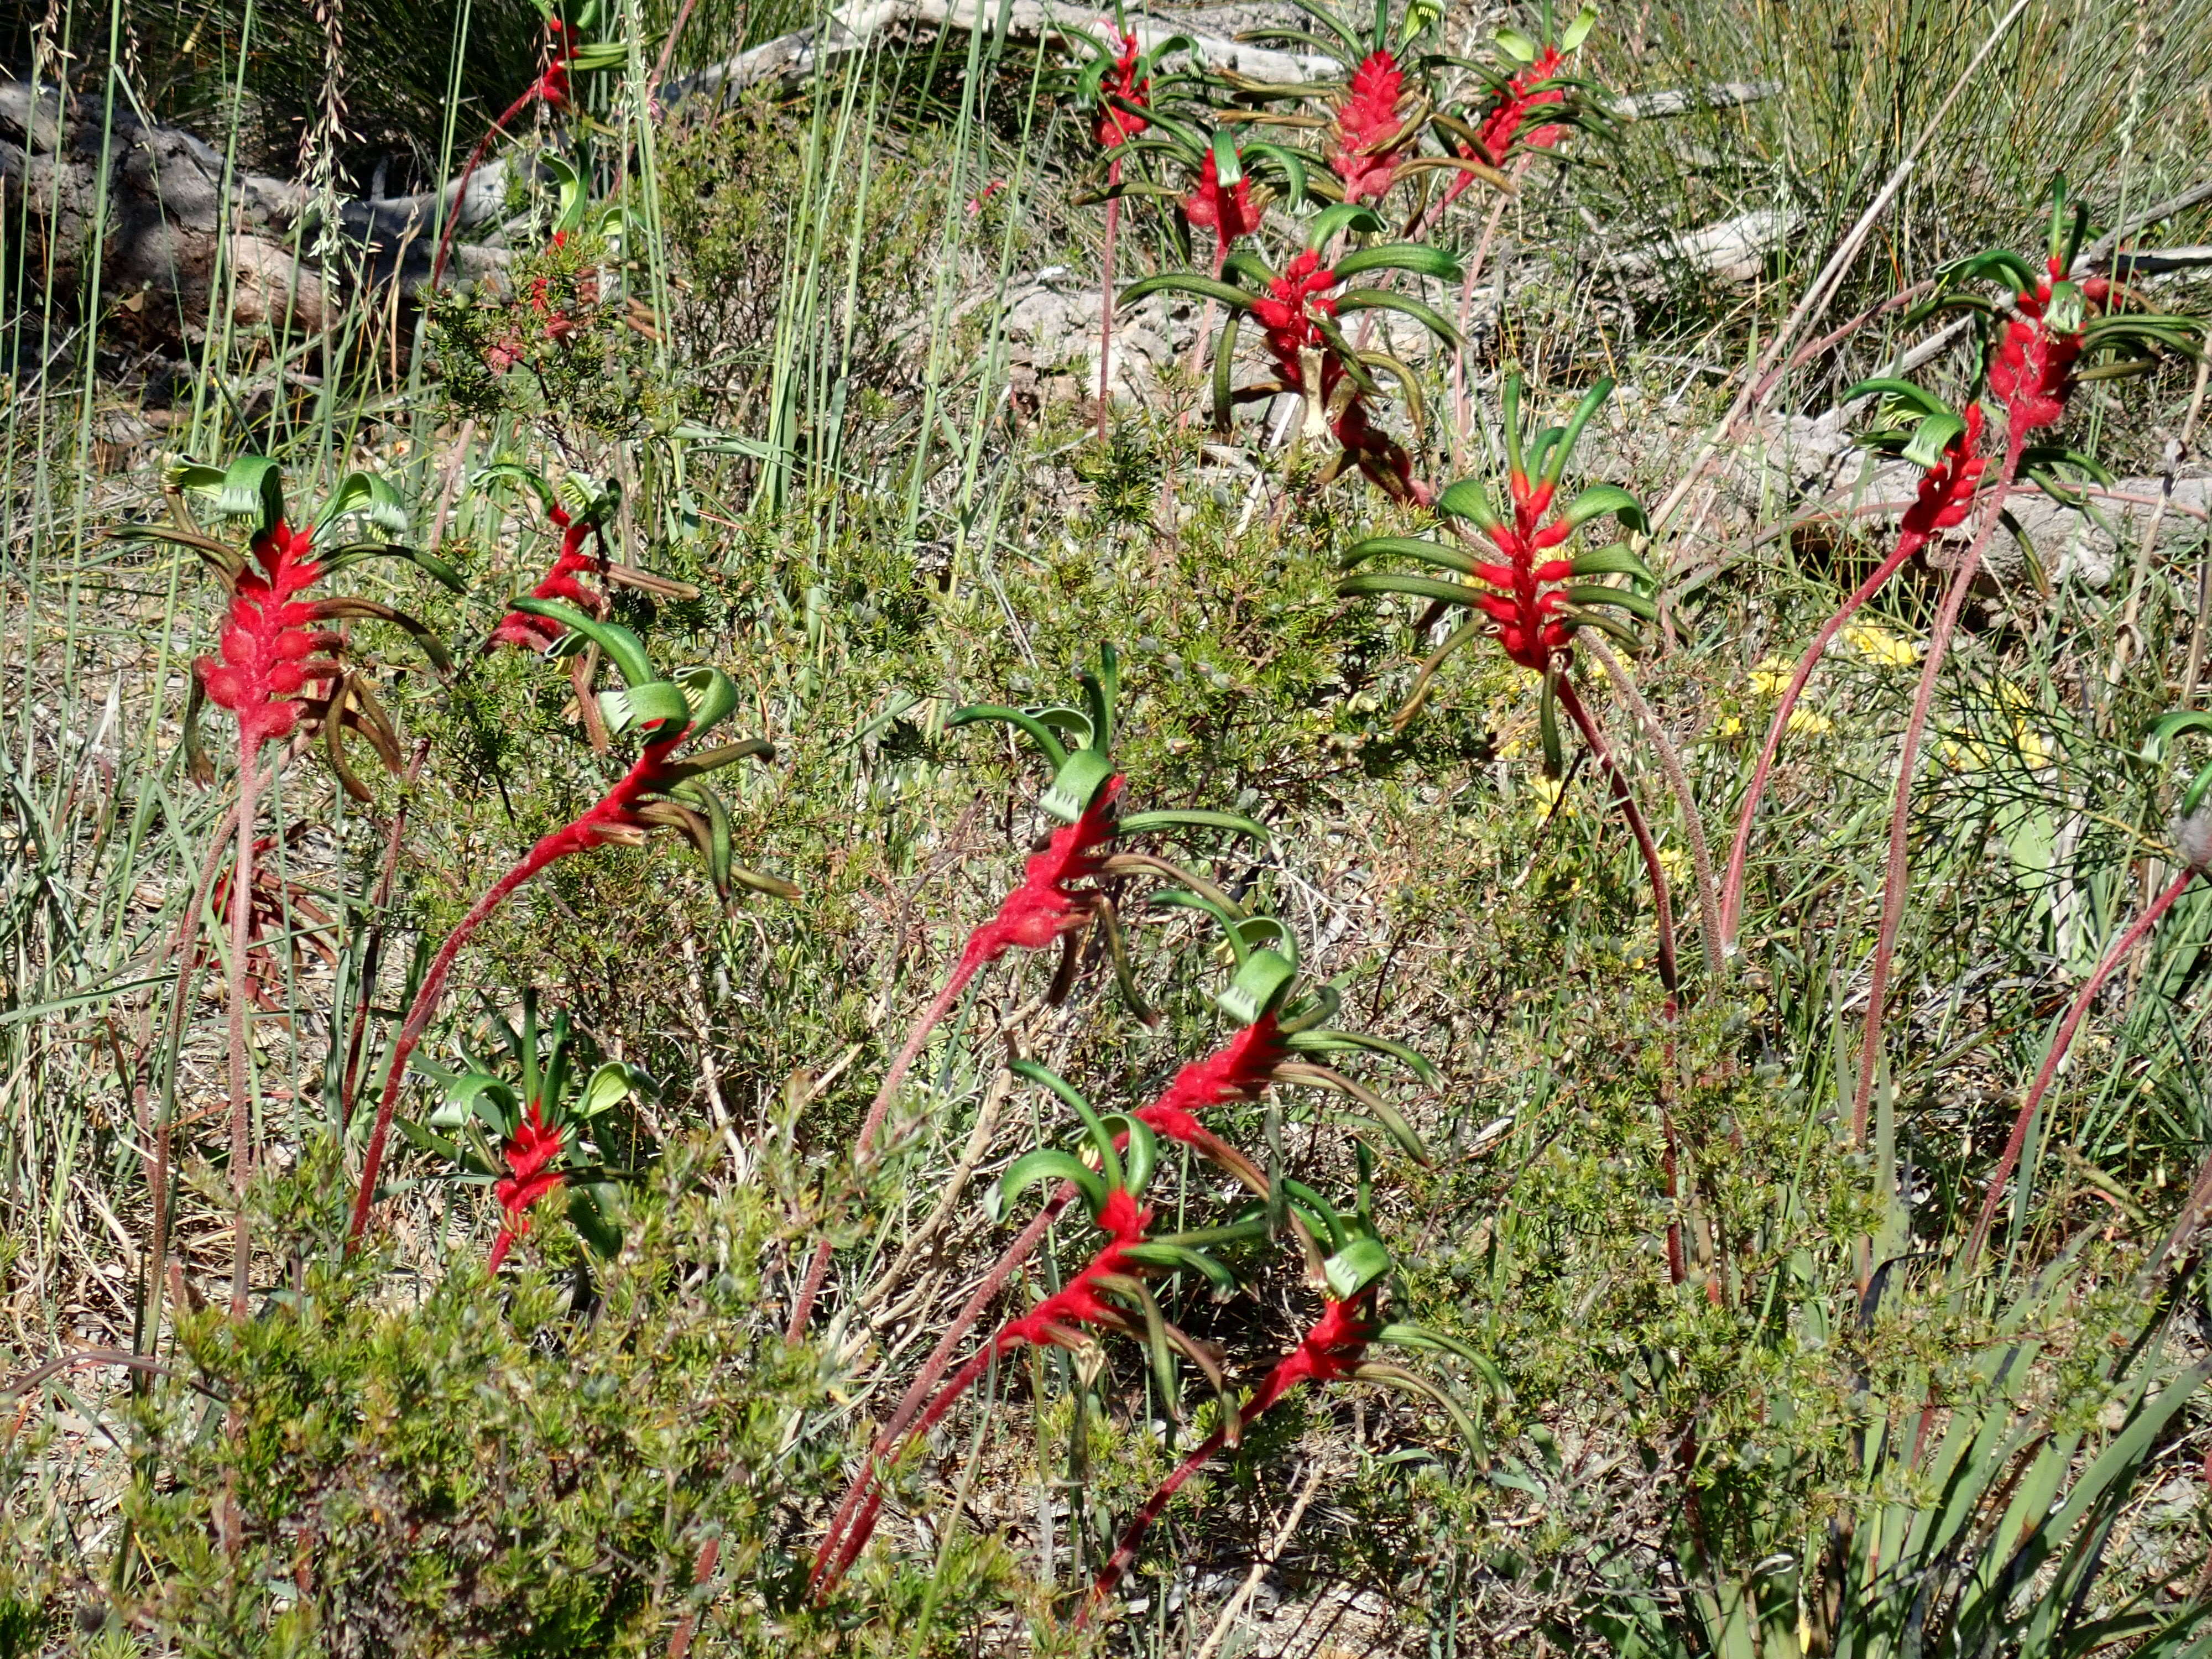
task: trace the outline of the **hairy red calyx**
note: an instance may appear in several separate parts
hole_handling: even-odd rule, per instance
[[[1514,522],[1482,532],[1505,562],[1478,562],[1474,574],[1493,591],[1483,593],[1474,602],[1492,621],[1501,647],[1514,662],[1541,672],[1554,654],[1568,648],[1571,629],[1560,615],[1567,600],[1557,586],[1572,576],[1571,561],[1542,556],[1567,541],[1574,528],[1563,520],[1547,525],[1542,521],[1553,505],[1556,484],[1516,471],[1509,475]]]
[[[1194,1113],[1220,1105],[1257,1099],[1273,1080],[1275,1068],[1291,1054],[1272,1013],[1241,1030],[1213,1054],[1184,1066],[1155,1101],[1138,1110],[1136,1116],[1163,1136],[1187,1144],[1211,1144],[1213,1138],[1197,1121]]]
[[[1951,438],[1937,464],[1928,469],[1917,488],[1916,500],[1900,520],[1899,545],[1904,556],[1908,557],[1942,531],[1960,526],[1966,519],[1977,486],[1988,465],[1988,459],[1979,453],[1985,420],[1981,404],[1970,404],[1964,413],[1965,431]]]
[[[2058,422],[2072,386],[2072,369],[2084,346],[2081,331],[2055,331],[2047,320],[2055,284],[2066,280],[2061,260],[2053,257],[2035,290],[2017,293],[2014,304],[2018,314],[2007,319],[1999,331],[1986,372],[1990,391],[2005,404],[2014,443],[2026,433]],[[2109,280],[2093,276],[2076,284],[2085,300],[2101,304],[2109,299]]]
[[[1355,69],[1338,109],[1328,164],[1342,183],[1344,202],[1355,203],[1368,197],[1381,198],[1395,179],[1397,154],[1410,136],[1401,113],[1406,99],[1405,77],[1393,54],[1387,50],[1373,52]]]
[[[283,520],[252,538],[250,559],[233,584],[231,608],[215,656],[202,656],[194,665],[210,699],[238,717],[242,752],[251,757],[265,741],[289,735],[298,720],[297,694],[309,678],[336,679],[342,671],[330,653],[341,643],[337,634],[312,628],[320,614],[316,605],[295,598],[318,580],[321,568],[313,558],[310,532],[291,530]]]
[[[608,565],[604,551],[593,556],[584,550],[594,541],[594,525],[576,521],[557,504],[549,511],[552,523],[563,532],[560,554],[544,578],[532,591],[532,599],[562,601],[592,617],[605,617],[609,604],[603,594],[585,586],[578,578],[587,571],[604,577]],[[545,650],[568,631],[558,620],[511,610],[490,635],[490,645],[510,644],[537,653]]]
[[[1225,191],[1219,184],[1217,162],[1211,149],[1203,155],[1198,185],[1182,204],[1186,218],[1193,227],[1214,230],[1218,242],[1212,272],[1218,278],[1232,243],[1258,229],[1261,216],[1252,205],[1249,178],[1240,176],[1234,186]]]
[[[534,1100],[501,1150],[511,1173],[495,1182],[495,1194],[506,1218],[488,1259],[487,1272],[495,1273],[515,1239],[526,1235],[530,1225],[528,1212],[539,1201],[564,1185],[565,1176],[550,1167],[565,1149],[562,1128],[544,1122],[538,1103]]]
[[[1114,149],[1147,130],[1151,124],[1143,117],[1109,100],[1115,97],[1140,107],[1149,104],[1150,78],[1138,76],[1139,54],[1134,33],[1125,32],[1121,35],[1121,52],[1102,82],[1098,111],[1094,125],[1094,139],[1102,149]]]
[[[1462,159],[1483,161],[1493,167],[1502,167],[1516,144],[1523,149],[1547,149],[1555,145],[1566,129],[1562,124],[1527,125],[1547,106],[1564,103],[1563,89],[1541,86],[1559,72],[1564,55],[1553,45],[1533,64],[1508,81],[1479,127],[1476,143],[1457,146]],[[1474,174],[1462,173],[1446,191],[1446,204],[1455,201],[1474,181]]]
[[[1054,830],[1046,849],[1027,859],[1024,883],[1006,897],[997,915],[972,932],[953,978],[959,983],[1010,949],[1041,950],[1087,922],[1097,910],[1097,891],[1073,884],[1097,878],[1115,835],[1114,808],[1123,782],[1118,775],[1109,780],[1076,823]]]
[[[1271,285],[1268,295],[1253,301],[1251,313],[1266,331],[1266,343],[1279,378],[1289,389],[1306,393],[1302,353],[1322,347],[1326,341],[1315,319],[1335,319],[1335,307],[1328,292],[1339,283],[1334,270],[1321,265],[1319,253],[1309,250],[1297,255]]]

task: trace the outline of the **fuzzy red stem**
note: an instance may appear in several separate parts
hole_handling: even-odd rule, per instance
[[[231,1187],[235,1204],[230,1312],[233,1320],[246,1316],[250,1241],[246,1208],[251,1171],[251,1098],[247,1024],[249,1014],[247,952],[250,947],[257,808],[258,738],[249,736],[241,729],[237,843],[230,896],[229,959],[228,963],[229,1109],[228,1133]]]
[[[1957,568],[1940,608],[1904,738],[1890,828],[1881,915],[1870,977],[1869,997],[1852,1112],[1851,1144],[1855,1150],[1863,1148],[1896,939],[1901,922],[1908,878],[1907,840],[1914,774],[1936,680],[1966,593],[1984,552],[1999,523],[2002,508],[2016,475],[2027,434],[2026,425],[2015,418],[2008,433],[2002,470],[1978,535]]]
[[[434,293],[447,264],[470,181],[494,137],[503,135],[507,125],[539,98],[543,82],[534,83],[495,120],[473,149],[462,172],[434,258],[430,285]]]
[[[1073,1182],[1063,1182],[1060,1189],[1005,1250],[972,1293],[942,1336],[872,1444],[831,1522],[817,1558],[813,1576],[818,1580],[839,1536],[874,1489],[876,1467],[901,1440],[907,1427],[951,1364],[952,1357],[971,1328],[1016,1272],[1033,1253],[1048,1229],[1076,1194]]]
[[[810,1578],[810,1586],[823,1594],[845,1575],[872,1535],[881,1501],[881,1488],[871,1480],[865,1488],[866,1501],[854,1518],[843,1540],[824,1569],[833,1539],[824,1538]],[[982,1376],[995,1358],[1024,1339],[1017,1337],[1009,1341],[1007,1330],[1002,1327],[952,1376],[902,1437],[908,1441],[927,1434]]]
[[[2031,1121],[2093,1000],[2108,978],[2179,897],[2197,872],[2186,867],[2158,896],[2138,920],[2112,945],[2074,1000],[2052,1038],[2039,1071],[2020,1109],[1999,1164],[1988,1183],[1981,1211],[1959,1261],[1960,1269],[1970,1269],[1986,1243],[2005,1185],[2017,1164]]]
[[[1719,921],[1723,947],[1733,944],[1740,915],[1747,857],[1756,814],[1786,726],[1807,683],[1840,629],[1925,541],[1902,531],[1896,548],[1829,618],[1803,653],[1778,702],[1741,806],[1721,893]]]
[[[1607,775],[1616,802],[1643,857],[1654,898],[1657,925],[1658,969],[1662,984],[1671,994],[1679,988],[1672,912],[1668,886],[1654,842],[1627,780],[1619,767],[1601,732],[1563,671],[1557,678],[1557,696]]]
[[[1117,1541],[1115,1550],[1095,1579],[1089,1601],[1078,1618],[1079,1626],[1086,1623],[1093,1609],[1109,1592],[1134,1559],[1144,1534],[1192,1475],[1220,1450],[1226,1439],[1226,1429],[1218,1429],[1195,1448],[1161,1484],[1133,1517]],[[1240,1427],[1250,1419],[1240,1410]]]
[[[380,1100],[348,1231],[348,1252],[356,1246],[364,1231],[391,1124],[405,1078],[407,1063],[435,1012],[453,961],[473,933],[523,884],[566,854],[577,850],[566,830],[544,837],[524,859],[495,883],[455,927],[434,957],[394,1042],[386,1085]]]

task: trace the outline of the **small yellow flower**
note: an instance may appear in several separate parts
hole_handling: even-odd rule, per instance
[[[1778,657],[1771,657],[1758,664],[1751,674],[1751,688],[1755,695],[1766,698],[1778,697],[1787,686],[1794,671],[1795,664]]]
[[[1549,814],[1559,802],[1564,786],[1564,781],[1538,774],[1528,780],[1528,788],[1534,816],[1540,818]]]
[[[1869,623],[1854,623],[1842,631],[1845,643],[1878,667],[1892,668],[1909,666],[1917,659],[1915,644],[1879,626]]]
[[[1818,736],[1826,734],[1833,729],[1833,721],[1829,716],[1817,710],[1801,705],[1791,711],[1786,728],[1792,733]]]
[[[1743,721],[1738,714],[1728,714],[1717,720],[1713,728],[1714,735],[1723,738],[1731,738],[1741,734],[1743,730]]]
[[[1686,880],[1690,870],[1687,857],[1680,848],[1671,846],[1659,848],[1657,860],[1662,872],[1671,886],[1680,887]]]
[[[2029,770],[2039,770],[2054,764],[2057,757],[2056,744],[2043,733],[2031,727],[2021,726],[2016,734],[2023,760]]]

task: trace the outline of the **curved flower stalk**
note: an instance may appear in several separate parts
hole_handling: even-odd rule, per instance
[[[1190,1477],[1223,1449],[1238,1444],[1244,1431],[1301,1386],[1349,1380],[1376,1382],[1423,1396],[1443,1407],[1479,1459],[1484,1455],[1484,1440],[1469,1412],[1450,1392],[1401,1364],[1370,1357],[1377,1344],[1427,1354],[1450,1354],[1480,1366],[1480,1357],[1457,1340],[1411,1322],[1383,1320],[1377,1304],[1394,1279],[1396,1267],[1367,1213],[1364,1181],[1359,1207],[1352,1217],[1342,1216],[1312,1188],[1286,1181],[1291,1218],[1323,1303],[1323,1311],[1236,1410],[1224,1410],[1222,1424],[1187,1455],[1134,1515],[1097,1578],[1079,1622],[1086,1622],[1133,1562],[1147,1528]]]
[[[855,1138],[854,1160],[865,1166],[876,1154],[876,1136],[908,1069],[976,975],[1014,949],[1037,951],[1065,941],[1052,1000],[1063,998],[1076,966],[1074,940],[1094,920],[1103,927],[1124,997],[1143,1018],[1152,1019],[1131,977],[1116,912],[1100,882],[1109,876],[1155,869],[1187,881],[1188,872],[1145,854],[1115,866],[1114,848],[1119,836],[1158,830],[1204,828],[1230,830],[1267,844],[1265,826],[1239,815],[1208,811],[1156,811],[1122,815],[1118,808],[1123,779],[1113,770],[1110,755],[1118,684],[1118,653],[1110,644],[1102,647],[1099,670],[1079,675],[1084,704],[1024,710],[1001,705],[970,705],[953,711],[947,725],[1004,721],[1029,737],[1054,770],[1040,805],[1063,825],[1025,863],[1024,881],[1003,899],[994,916],[974,928],[935,1000],[918,1017],[886,1070]],[[831,1252],[827,1239],[818,1243],[794,1298],[787,1335],[794,1342],[807,1328]]]
[[[1567,556],[1565,547],[1587,524],[1609,515],[1631,532],[1648,530],[1641,507],[1626,489],[1609,483],[1588,486],[1562,507],[1556,503],[1559,483],[1574,447],[1614,385],[1601,379],[1582,400],[1564,427],[1548,427],[1523,439],[1520,417],[1521,380],[1516,373],[1505,380],[1504,423],[1509,470],[1503,504],[1481,479],[1455,481],[1437,497],[1436,507],[1450,520],[1471,524],[1480,542],[1472,552],[1423,538],[1383,537],[1357,543],[1346,556],[1347,567],[1385,556],[1412,558],[1449,574],[1362,572],[1339,583],[1340,595],[1396,594],[1429,599],[1437,609],[1473,611],[1422,664],[1398,722],[1406,724],[1424,703],[1437,672],[1452,655],[1487,633],[1515,663],[1543,675],[1539,726],[1547,771],[1556,777],[1565,766],[1555,711],[1565,708],[1603,769],[1644,862],[1659,924],[1659,974],[1670,994],[1677,988],[1671,902],[1656,843],[1606,740],[1567,674],[1576,633],[1591,628],[1636,652],[1642,645],[1633,622],[1656,620],[1656,604],[1645,591],[1656,580],[1626,540]],[[1678,795],[1693,851],[1708,964],[1719,972],[1718,944],[1699,814],[1678,764],[1667,771]]]
[[[1870,447],[1893,451],[1924,469],[1913,501],[1902,516],[1893,550],[1827,619],[1801,657],[1778,702],[1738,817],[1720,900],[1720,923],[1724,941],[1734,942],[1753,827],[1781,742],[1805,685],[1839,630],[1897,570],[1943,532],[1964,524],[1990,458],[1984,454],[1984,415],[1981,403],[1970,403],[1963,414],[1910,382],[1887,379],[1860,382],[1843,400],[1880,393],[1890,406],[1893,424],[1869,439]]]
[[[872,1156],[876,1134],[901,1082],[930,1036],[979,972],[1014,949],[1037,951],[1072,939],[1096,920],[1103,927],[1126,997],[1141,1012],[1143,1006],[1129,975],[1116,914],[1098,881],[1106,875],[1117,837],[1156,830],[1200,828],[1227,830],[1267,843],[1265,827],[1237,814],[1197,811],[1119,812],[1122,779],[1113,769],[1111,754],[1119,672],[1118,654],[1109,644],[1102,649],[1098,672],[1080,674],[1083,706],[1052,706],[1031,711],[1000,705],[970,705],[954,710],[946,724],[952,726],[987,721],[1008,723],[1031,739],[1054,771],[1039,805],[1062,825],[1025,864],[1024,881],[1003,899],[994,916],[974,928],[938,997],[918,1019],[887,1069],[855,1140],[855,1158],[864,1162]],[[1073,969],[1073,945],[1063,956],[1060,986]]]
[[[325,936],[336,928],[336,919],[313,899],[307,885],[271,871],[267,857],[276,849],[277,837],[265,835],[254,842],[245,992],[264,1013],[281,1016],[284,1010],[269,988],[289,972],[304,968],[311,956],[334,968],[337,955]],[[216,915],[228,915],[232,909],[233,871],[226,866],[214,881],[207,899]],[[283,836],[287,847],[296,847],[311,824],[304,820],[294,823]],[[190,951],[194,968],[204,965],[209,955],[204,947]]]
[[[514,610],[560,622],[566,629],[561,647],[597,644],[624,678],[625,686],[599,692],[599,710],[614,735],[641,741],[640,757],[599,801],[571,823],[544,836],[477,900],[434,956],[393,1042],[390,1067],[368,1142],[349,1230],[349,1249],[364,1231],[408,1062],[437,1009],[453,963],[471,935],[525,884],[561,859],[609,844],[639,845],[655,827],[676,828],[700,849],[716,890],[726,896],[737,886],[789,899],[799,893],[792,884],[734,864],[728,810],[704,781],[714,772],[747,758],[773,758],[773,746],[757,738],[696,750],[694,744],[734,713],[738,694],[726,674],[709,667],[690,667],[665,680],[658,676],[640,640],[625,628],[596,620],[554,600],[515,600]]]
[[[556,1013],[541,1047],[536,996],[523,993],[518,1028],[489,1004],[490,1054],[460,1045],[459,1070],[447,1070],[416,1059],[413,1067],[441,1086],[444,1099],[424,1124],[394,1119],[411,1143],[454,1162],[459,1181],[491,1185],[503,1220],[487,1258],[486,1273],[495,1275],[514,1242],[531,1231],[532,1210],[565,1189],[568,1222],[596,1254],[611,1257],[620,1248],[620,1231],[609,1216],[619,1173],[603,1167],[587,1138],[592,1121],[627,1099],[653,1097],[658,1087],[647,1073],[622,1061],[607,1061],[581,1077],[575,1066],[567,1012]]]
[[[1123,147],[1143,134],[1152,124],[1152,82],[1162,60],[1173,52],[1189,47],[1188,38],[1176,35],[1146,52],[1139,52],[1135,35],[1116,25],[1113,40],[1102,40],[1079,28],[1066,33],[1090,54],[1075,77],[1079,102],[1094,111],[1092,139],[1107,160],[1106,218],[1102,265],[1102,301],[1097,435],[1102,443],[1106,440],[1110,402],[1111,330],[1115,305],[1115,267],[1123,176]]]
[[[1200,908],[1224,919],[1236,963],[1236,973],[1213,1000],[1231,1017],[1248,1023],[1212,1054],[1183,1066],[1154,1100],[1131,1115],[1162,1139],[1185,1144],[1235,1176],[1263,1200],[1270,1195],[1270,1184],[1249,1159],[1200,1122],[1198,1115],[1218,1107],[1257,1101],[1279,1081],[1319,1085],[1366,1105],[1373,1124],[1419,1162],[1428,1162],[1426,1152],[1404,1119],[1371,1091],[1310,1059],[1362,1049],[1399,1060],[1431,1086],[1442,1082],[1434,1067],[1414,1050],[1387,1039],[1324,1027],[1340,1006],[1334,986],[1305,988],[1297,978],[1295,945],[1274,919],[1251,915],[1223,895],[1169,890],[1161,900]],[[1006,1249],[950,1323],[874,1441],[830,1529],[834,1535],[848,1522],[882,1462],[891,1456],[979,1320],[1079,1192],[1073,1181],[1066,1181]],[[1025,1062],[1017,1069],[1066,1096],[1070,1091],[1041,1067]],[[1345,1120],[1363,1131],[1372,1125],[1355,1118]]]
[[[2183,862],[2181,870],[2112,943],[2069,1005],[2052,1036],[2038,1071],[2021,1104],[1997,1166],[1989,1180],[1975,1224],[1954,1267],[1954,1277],[1972,1272],[1989,1239],[2006,1185],[2013,1175],[2036,1114],[2087,1011],[2108,979],[2151,933],[2197,876],[2212,867],[2212,809],[2207,809],[2206,798],[2212,791],[2212,762],[2196,772],[2182,795],[2169,832]],[[2185,734],[2212,736],[2212,712],[2179,709],[2160,718],[2148,732],[2141,758],[2155,764],[2164,761],[2173,741]]]
[[[1340,233],[1379,234],[1383,222],[1365,208],[1340,204],[1316,215],[1307,224],[1307,247],[1279,272],[1251,250],[1238,250],[1221,267],[1236,283],[1189,271],[1165,273],[1133,283],[1122,297],[1125,306],[1156,292],[1182,292],[1220,303],[1228,315],[1214,350],[1213,401],[1216,426],[1226,430],[1234,404],[1289,392],[1298,395],[1340,446],[1323,483],[1353,466],[1394,498],[1426,504],[1429,489],[1413,477],[1410,454],[1375,424],[1370,400],[1382,395],[1374,370],[1391,375],[1419,433],[1425,406],[1417,376],[1407,364],[1387,353],[1358,349],[1343,334],[1339,323],[1346,313],[1383,309],[1407,316],[1451,345],[1459,343],[1458,331],[1439,313],[1417,299],[1376,287],[1346,287],[1354,276],[1396,270],[1449,282],[1462,274],[1456,260],[1439,250],[1418,243],[1389,243],[1358,249],[1325,267],[1321,250]],[[1262,328],[1273,377],[1233,387],[1238,334],[1248,318]]]
[[[455,207],[465,199],[470,182],[495,138],[505,135],[515,121],[537,106],[556,112],[570,107],[570,75],[623,68],[628,62],[629,43],[621,39],[586,43],[580,35],[596,25],[599,8],[593,0],[587,0],[571,25],[553,14],[546,16],[546,68],[491,124],[469,155],[453,191]],[[457,210],[450,212],[434,257],[431,280],[434,289],[441,281],[449,258],[459,215]]]
[[[1133,1116],[1099,1116],[1080,1094],[1042,1067],[1021,1061],[1017,1067],[1052,1089],[1074,1110],[1084,1127],[1078,1146],[1089,1158],[1056,1148],[1035,1149],[1013,1161],[994,1192],[994,1208],[1001,1213],[1029,1188],[1047,1182],[1073,1187],[1104,1242],[1076,1275],[1023,1316],[1005,1322],[944,1384],[925,1409],[902,1427],[896,1444],[908,1443],[928,1431],[1001,1356],[1023,1345],[1085,1347],[1094,1332],[1118,1333],[1145,1341],[1160,1379],[1164,1400],[1175,1400],[1174,1355],[1180,1353],[1219,1384],[1218,1357],[1166,1320],[1146,1282],[1159,1275],[1192,1270],[1224,1293],[1236,1287],[1235,1275],[1183,1235],[1152,1236],[1154,1209],[1142,1200],[1158,1162],[1158,1141],[1148,1126]],[[878,1458],[870,1456],[817,1549],[809,1583],[817,1595],[826,1594],[854,1562],[872,1534],[881,1500]],[[1251,1237],[1264,1230],[1264,1222],[1236,1235]]]
[[[2036,433],[2059,422],[2073,387],[2085,380],[2144,373],[2153,349],[2194,353],[2204,330],[2201,321],[2179,317],[2119,313],[2114,307],[2127,297],[2121,287],[2099,276],[2075,282],[2069,277],[2087,225],[2087,205],[2070,201],[2063,175],[2055,184],[2045,264],[2041,273],[2008,249],[1974,256],[1946,269],[1936,297],[1911,314],[1916,319],[1950,308],[1977,313],[1987,331],[1985,384],[2008,417],[2004,449],[1974,538],[1951,574],[1930,636],[1903,738],[1890,825],[1881,913],[1870,971],[1869,1000],[1852,1110],[1852,1145],[1864,1145],[1895,950],[1908,883],[1907,839],[1912,787],[1934,689],[1967,592]],[[1959,283],[1995,278],[2014,287],[2006,305],[1958,290]]]
[[[243,1206],[252,1161],[247,1030],[253,945],[259,754],[264,744],[303,732],[319,733],[334,775],[347,792],[365,801],[373,798],[348,763],[343,736],[349,732],[366,739],[392,771],[399,769],[398,739],[366,678],[348,669],[343,635],[323,624],[362,617],[392,622],[411,635],[441,671],[452,661],[428,628],[388,606],[352,596],[306,598],[317,581],[371,556],[405,557],[459,590],[459,578],[437,560],[387,541],[407,527],[405,511],[389,483],[366,473],[348,474],[304,529],[289,523],[281,467],[267,457],[245,456],[224,469],[187,465],[173,470],[168,482],[179,507],[187,494],[210,497],[219,517],[248,520],[252,527],[246,552],[185,526],[126,526],[118,535],[189,545],[221,580],[230,598],[216,653],[196,659],[183,720],[188,766],[204,782],[214,775],[198,740],[198,719],[203,698],[231,713],[238,721],[237,850],[228,884],[228,1068],[230,1179],[240,1204],[234,1230],[231,1312],[245,1314],[249,1244]],[[340,543],[339,532],[358,519],[387,540]]]

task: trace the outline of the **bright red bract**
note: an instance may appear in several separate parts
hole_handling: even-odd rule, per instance
[[[538,1102],[532,1101],[525,1115],[501,1150],[511,1173],[496,1182],[494,1191],[506,1219],[488,1260],[488,1272],[495,1273],[514,1240],[528,1234],[528,1212],[538,1201],[562,1187],[565,1176],[549,1167],[562,1152],[565,1140],[560,1126],[545,1124]]]
[[[210,701],[237,715],[244,752],[254,753],[264,742],[289,735],[297,721],[296,696],[309,678],[332,678],[339,672],[334,660],[316,654],[338,644],[337,635],[309,627],[317,618],[316,606],[294,599],[319,578],[321,568],[311,558],[312,536],[280,522],[252,538],[250,560],[234,582],[227,623],[219,639],[218,656],[198,658],[195,667]]]

